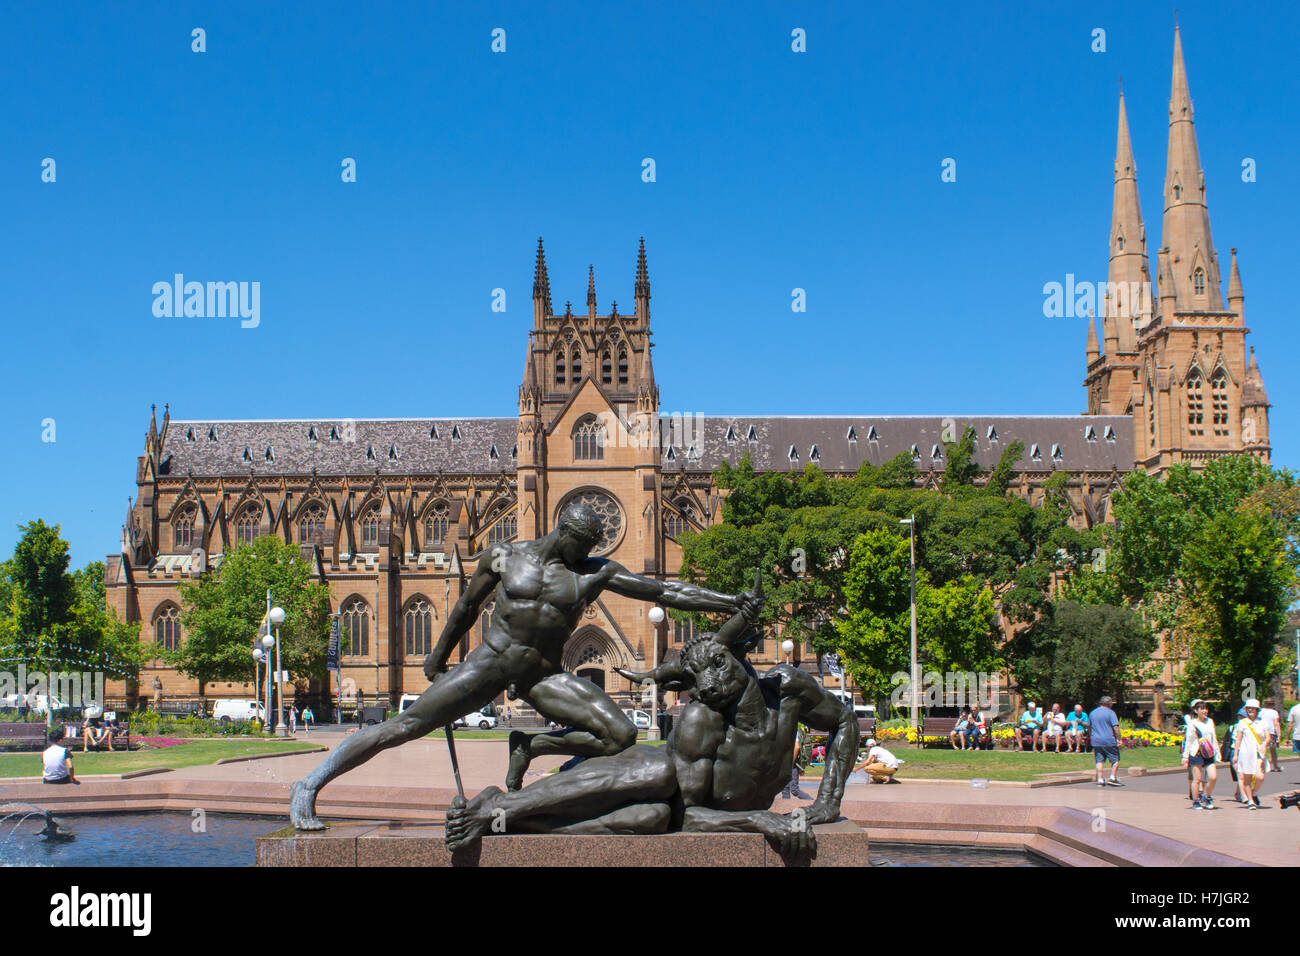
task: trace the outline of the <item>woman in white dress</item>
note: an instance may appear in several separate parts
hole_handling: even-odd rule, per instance
[[[1252,698],[1244,704],[1245,716],[1241,718],[1233,729],[1234,749],[1234,761],[1247,808],[1253,810],[1261,808],[1258,793],[1268,769],[1264,758],[1267,739],[1266,733],[1257,723],[1259,701]]]

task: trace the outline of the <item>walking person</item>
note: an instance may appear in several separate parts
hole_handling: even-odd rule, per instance
[[[1264,725],[1268,735],[1266,741],[1268,765],[1271,772],[1279,772],[1281,768],[1278,761],[1278,746],[1280,742],[1281,722],[1280,714],[1276,709],[1276,698],[1268,697],[1263,700],[1263,706],[1259,712],[1258,719]]]
[[[1300,755],[1300,703],[1296,703],[1290,710],[1288,714],[1289,735],[1291,740],[1292,751],[1293,755]]]
[[[791,778],[781,793],[782,797],[791,799],[812,800],[811,796],[801,789],[799,778],[807,759],[804,755],[806,736],[805,728],[800,724],[795,737],[794,750]]]
[[[1268,769],[1266,754],[1266,732],[1263,724],[1258,718],[1260,708],[1258,700],[1252,698],[1246,701],[1243,709],[1245,713],[1233,730],[1234,746],[1234,760],[1244,801],[1248,809],[1256,810],[1262,807],[1258,794]]]
[[[297,710],[293,705],[289,705],[289,711],[290,735],[296,735],[297,727]]]
[[[1234,787],[1234,800],[1239,803],[1246,803],[1242,793],[1241,784],[1236,765],[1235,742],[1235,723],[1225,736],[1222,748],[1223,760],[1227,762]],[[1245,707],[1239,709],[1236,716],[1239,720],[1245,716]]]
[[[309,735],[311,725],[314,721],[314,715],[310,706],[306,706],[303,710],[303,715],[304,735]]]
[[[1089,715],[1089,722],[1092,748],[1095,756],[1096,772],[1096,786],[1101,787],[1107,785],[1121,787],[1125,786],[1116,778],[1120,761],[1119,738],[1119,721],[1112,708],[1113,700],[1110,696],[1102,696],[1098,706]],[[1111,766],[1109,779],[1103,779],[1103,761],[1109,762]]]
[[[1187,719],[1186,730],[1182,755],[1182,765],[1193,773],[1195,796],[1192,803],[1192,810],[1214,809],[1212,795],[1217,776],[1216,762],[1223,759],[1214,722],[1209,716],[1209,705],[1198,698],[1191,703],[1194,714]]]

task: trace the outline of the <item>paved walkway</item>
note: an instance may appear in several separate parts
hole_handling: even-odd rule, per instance
[[[1186,777],[1182,774],[1124,778],[1127,787],[1098,789],[1092,784],[1035,788],[993,785],[977,790],[968,784],[907,781],[891,785],[850,784],[846,789],[845,801],[885,801],[946,804],[1069,807],[1089,813],[1104,812],[1106,818],[1187,843],[1260,864],[1286,866],[1300,865],[1300,811],[1277,809],[1276,794],[1300,787],[1300,762],[1286,762],[1281,773],[1269,776],[1264,789],[1264,810],[1250,812],[1231,801],[1232,789],[1228,773],[1222,773],[1216,792],[1221,809],[1214,811],[1192,811],[1186,798]],[[420,739],[383,752],[337,781],[355,786],[451,788],[453,779],[446,743],[440,737]],[[303,776],[324,758],[323,752],[296,756],[174,770],[175,778],[287,784]],[[502,786],[507,762],[506,742],[458,739],[457,748],[465,790],[469,795],[488,785]],[[332,747],[342,739],[338,734],[317,733],[297,739]],[[539,775],[564,762],[560,756],[535,760],[530,774]],[[778,798],[772,809],[785,813],[797,803]],[[802,788],[813,795],[819,783],[805,780]]]

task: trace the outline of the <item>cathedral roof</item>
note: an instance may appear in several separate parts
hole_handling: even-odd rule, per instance
[[[384,474],[513,472],[518,418],[502,418],[241,420],[171,421],[160,458],[168,474],[224,475],[271,474],[309,474],[314,468],[324,474]]]
[[[944,470],[943,440],[959,438],[969,423],[976,431],[975,461],[986,471],[996,465],[1004,449],[1018,438],[1026,447],[1016,471],[1087,470],[1131,470],[1134,459],[1132,417],[1125,416],[736,416],[661,419],[665,467],[683,465],[689,470],[713,470],[724,460],[737,464],[748,450],[757,471],[798,471],[811,461],[827,472],[853,472],[865,461],[878,465],[908,451],[921,471]]]

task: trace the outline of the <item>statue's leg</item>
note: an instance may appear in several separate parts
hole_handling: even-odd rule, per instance
[[[559,672],[542,679],[532,686],[524,697],[543,716],[564,726],[565,730],[532,735],[512,731],[509,740],[510,757],[506,788],[513,791],[520,789],[528,765],[534,757],[550,754],[577,755],[588,757],[614,755],[630,747],[636,742],[636,729],[632,723],[605,693],[591,682],[566,672]]]
[[[299,830],[321,830],[325,826],[315,815],[315,795],[332,779],[363,763],[380,751],[424,735],[466,713],[479,709],[499,693],[503,687],[494,664],[495,656],[472,656],[428,687],[417,701],[401,714],[380,724],[367,727],[349,736],[308,775],[294,784],[291,791],[290,810],[291,823]]]
[[[633,808],[666,806],[677,790],[675,770],[670,756],[663,747],[635,747],[615,755],[589,760],[564,773],[549,775],[517,792],[504,792],[492,786],[474,796],[465,807],[448,809],[446,817],[446,843],[453,850],[488,833],[560,832],[560,828],[591,824],[598,829],[565,829],[561,832],[662,832],[668,821],[658,810]]]

